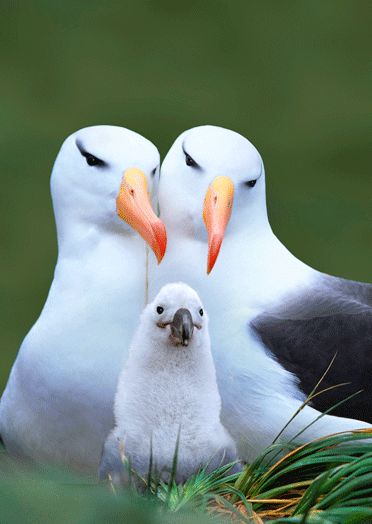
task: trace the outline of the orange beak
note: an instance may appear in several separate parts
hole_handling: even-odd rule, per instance
[[[211,272],[217,259],[228,223],[231,215],[234,195],[234,185],[230,178],[223,176],[218,176],[213,181],[209,187],[205,197],[203,211],[203,218],[208,234],[208,250],[207,275]]]
[[[120,188],[119,194],[116,200],[117,214],[142,236],[151,248],[156,256],[158,263],[160,263],[166,251],[167,239],[165,226],[155,214],[151,206],[148,190],[146,176],[140,169],[134,168],[126,169]]]

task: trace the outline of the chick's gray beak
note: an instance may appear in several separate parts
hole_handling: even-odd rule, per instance
[[[181,344],[187,347],[192,337],[194,328],[193,320],[191,314],[189,310],[185,308],[181,308],[176,311],[173,320],[170,325],[171,327],[171,335],[176,344]]]

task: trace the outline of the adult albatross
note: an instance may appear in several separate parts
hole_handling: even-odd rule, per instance
[[[99,463],[101,448],[108,432],[113,426],[113,400],[124,351],[129,345],[134,328],[145,303],[146,287],[146,249],[143,241],[132,228],[136,229],[151,246],[159,261],[164,255],[166,240],[164,227],[151,209],[150,196],[156,192],[159,173],[159,153],[153,144],[135,132],[116,126],[95,126],[79,130],[66,139],[55,162],[51,179],[51,188],[58,235],[58,258],[53,281],[45,305],[39,318],[23,341],[0,404],[0,432],[7,448],[11,453],[40,462],[54,463],[95,471]]]
[[[223,405],[223,420],[235,439],[245,441],[243,456],[251,458],[273,439],[317,383],[334,357],[334,361],[319,389],[347,382],[348,384],[315,397],[311,406],[303,410],[286,431],[286,437],[292,437],[318,415],[316,409],[323,411],[360,390],[359,394],[335,409],[333,413],[345,418],[332,417],[322,418],[302,435],[302,440],[339,430],[367,426],[350,418],[372,422],[372,286],[322,274],[297,259],[275,236],[269,224],[266,207],[264,166],[258,151],[246,138],[230,130],[212,126],[201,126],[185,132],[178,137],[163,162],[159,190],[160,215],[167,228],[168,238],[167,254],[159,268],[153,268],[150,281],[152,297],[168,280],[183,280],[196,289],[210,312],[211,337]]]

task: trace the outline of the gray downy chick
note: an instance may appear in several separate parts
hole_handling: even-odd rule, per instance
[[[211,352],[208,325],[208,317],[196,292],[184,283],[173,283],[164,286],[154,300],[144,310],[130,348],[128,360],[119,378],[114,410],[115,418],[115,427],[107,438],[104,445],[99,474],[101,479],[111,478],[114,483],[126,484],[127,475],[123,463],[123,454],[137,473],[144,477],[148,474],[151,455],[154,471],[165,481],[169,479],[178,439],[176,482],[182,482],[204,465],[210,470],[237,460],[235,444],[220,420],[221,401],[217,386],[215,368]],[[238,471],[241,467],[236,464],[231,471]]]

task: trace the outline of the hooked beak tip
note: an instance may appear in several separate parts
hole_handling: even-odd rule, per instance
[[[207,270],[207,274],[209,275],[214,267],[218,257],[222,243],[223,239],[223,232],[219,234],[215,234],[210,238],[208,251]]]
[[[152,224],[152,229],[154,236],[154,241],[151,247],[153,250],[157,260],[157,263],[160,264],[165,254],[166,250],[167,242],[167,238],[166,229],[163,223],[159,220],[158,220]]]
[[[208,250],[207,273],[209,275],[214,266],[218,256],[224,236],[226,228],[230,219],[232,209],[234,193],[234,185],[230,178],[225,176],[218,176],[213,180],[208,189],[205,197],[203,209],[203,218],[208,234]]]

